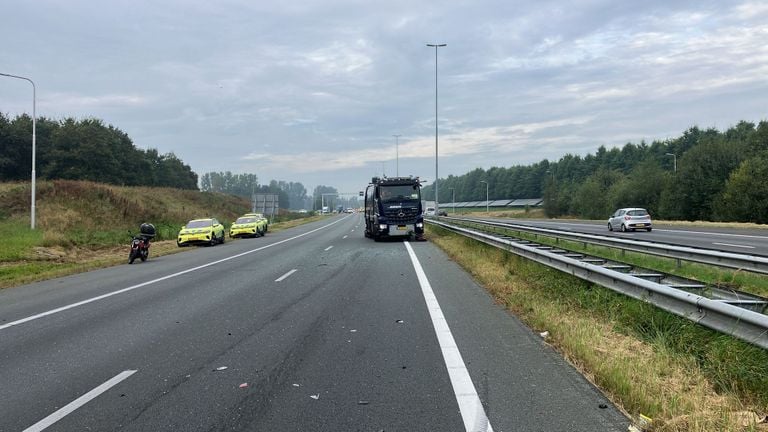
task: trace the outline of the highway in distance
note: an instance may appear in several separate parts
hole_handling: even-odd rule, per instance
[[[605,223],[579,220],[555,219],[544,220],[532,219],[485,218],[480,214],[466,216],[487,220],[565,231],[607,236],[642,241],[647,241],[707,249],[724,251],[732,253],[761,256],[768,256],[768,231],[763,229],[747,228],[703,227],[693,227],[670,225],[654,222],[652,231],[639,230],[634,232],[607,231],[607,217]]]
[[[336,216],[255,239],[243,239],[181,253],[0,291],[0,431],[397,431],[626,431],[629,421],[602,394],[529,329],[491,299],[482,287],[431,242],[373,241],[364,237],[361,214]]]

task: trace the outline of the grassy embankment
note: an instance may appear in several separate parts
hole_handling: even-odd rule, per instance
[[[641,414],[654,418],[654,431],[735,431],[768,430],[768,424],[757,424],[768,412],[768,352],[712,331],[653,307],[497,249],[430,226],[429,237],[487,288],[492,295],[536,331],[549,331],[548,341],[630,415],[636,418]]]
[[[215,217],[227,226],[239,216],[250,209],[250,201],[229,195],[165,188],[125,187],[78,181],[44,181],[37,183],[36,210],[36,231],[29,230],[30,187],[28,183],[0,183],[0,230],[4,243],[0,251],[0,288],[61,276],[122,263],[127,260],[127,250],[130,239],[129,231],[136,233],[141,222],[150,222],[156,226],[158,234],[151,248],[151,257],[180,251],[175,242],[176,235],[183,224],[192,218]],[[288,221],[270,225],[270,232],[307,221],[303,219],[298,221]]]

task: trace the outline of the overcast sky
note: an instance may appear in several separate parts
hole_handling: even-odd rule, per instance
[[[257,174],[263,184],[272,179],[302,182],[310,192],[318,184],[334,186],[342,192],[358,192],[376,174],[396,175],[396,133],[399,137],[399,173],[418,175],[432,182],[435,176],[435,50],[425,43],[446,43],[438,52],[440,176],[460,175],[478,167],[525,165],[545,159],[555,161],[567,153],[584,155],[598,148],[679,136],[689,126],[727,128],[742,119],[755,122],[768,118],[768,1],[620,1],[610,0],[558,1],[478,0],[427,2],[391,0],[386,2],[301,0],[159,1],[3,0],[0,6],[0,72],[28,76],[37,83],[37,115],[56,119],[96,117],[128,133],[137,147],[174,153],[200,175],[214,170]],[[0,77],[0,111],[12,116],[32,110],[29,83]]]

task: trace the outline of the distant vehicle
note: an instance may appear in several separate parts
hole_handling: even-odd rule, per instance
[[[322,213],[325,214],[329,213],[330,211],[328,206],[323,206],[322,209]]]
[[[426,212],[425,210],[425,215],[428,216],[434,216],[435,214],[435,208],[433,207],[427,207]]]
[[[230,238],[247,237],[257,237],[265,235],[267,228],[267,220],[263,218],[258,218],[254,216],[242,216],[235,221],[230,228],[230,232],[229,234]]]
[[[191,244],[206,244],[213,246],[219,243],[224,243],[225,239],[225,232],[224,227],[216,218],[205,218],[203,219],[197,219],[189,221],[180,231],[177,238],[177,245],[180,247],[187,246]]]
[[[347,208],[345,212],[348,213],[354,213],[355,210],[354,209],[350,207],[351,208]]]
[[[634,231],[637,229],[644,229],[649,232],[652,231],[652,223],[650,215],[645,208],[623,208],[618,210],[608,219],[608,230],[610,231],[619,230],[623,232],[630,231]]]
[[[298,213],[303,214],[309,213],[308,212],[308,210],[304,209],[300,209],[299,208]]]
[[[342,205],[338,205],[336,209],[337,213],[342,213],[344,211],[344,207]]]
[[[448,216],[448,213],[444,210],[439,210],[438,212],[438,216]]]
[[[364,236],[372,238],[376,241],[389,237],[414,237],[418,240],[424,240],[424,227],[420,189],[421,184],[418,177],[405,177],[383,178],[373,177],[365,192],[365,202],[364,211],[366,227]]]

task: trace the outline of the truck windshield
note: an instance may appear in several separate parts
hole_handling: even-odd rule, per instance
[[[382,202],[395,202],[415,200],[418,201],[420,198],[420,191],[418,187],[413,185],[393,185],[389,186],[382,186],[379,190],[379,195]]]

